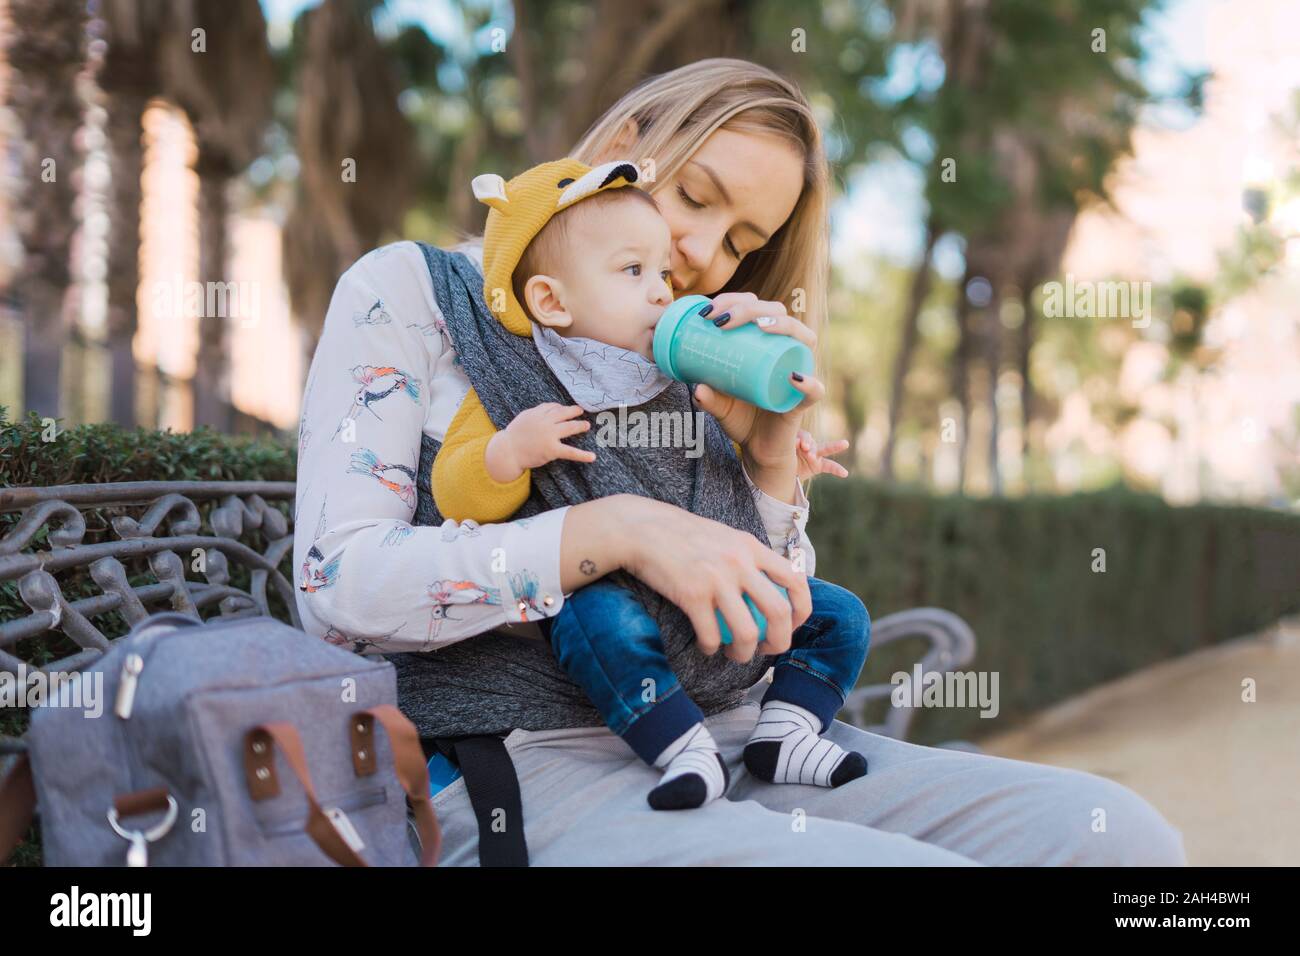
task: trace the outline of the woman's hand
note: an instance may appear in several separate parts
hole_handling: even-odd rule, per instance
[[[792,478],[797,470],[796,441],[805,411],[825,396],[825,386],[816,376],[792,373],[790,384],[805,396],[801,403],[787,413],[771,412],[703,385],[696,386],[694,393],[699,406],[718,419],[727,435],[741,445],[751,479],[766,492],[784,500],[793,497]],[[727,318],[719,327],[726,331],[752,322],[766,333],[789,335],[815,350],[816,336],[810,328],[788,314],[783,303],[759,300],[752,292],[722,293],[714,298],[707,317],[716,324],[720,318]]]
[[[714,610],[720,610],[732,633],[732,643],[725,646],[724,655],[740,663],[750,661],[758,649],[765,654],[780,654],[789,649],[793,632],[812,613],[806,575],[794,569],[791,562],[747,533],[665,503],[632,495],[617,495],[572,506],[565,520],[562,549],[562,585],[567,592],[617,568],[623,568],[682,609],[693,625],[699,650],[711,656],[722,644]],[[742,596],[747,592],[767,621],[765,640],[760,649],[756,624]],[[787,602],[771,582],[785,586],[791,599]]]

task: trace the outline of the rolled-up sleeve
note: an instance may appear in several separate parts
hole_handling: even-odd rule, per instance
[[[306,631],[360,652],[431,650],[502,626],[551,616],[561,609],[560,554],[565,508],[496,525],[449,521],[439,526],[413,526],[418,484],[431,476],[419,474],[420,446],[430,406],[432,376],[443,374],[453,358],[418,246],[402,242],[370,253],[351,267],[337,284],[309,375],[300,425],[294,560],[298,607]]]
[[[803,482],[796,481],[795,501],[791,503],[784,502],[767,494],[755,485],[745,471],[745,476],[766,531],[772,548],[796,563],[796,567],[811,577],[815,572],[815,552],[806,530],[810,508]]]

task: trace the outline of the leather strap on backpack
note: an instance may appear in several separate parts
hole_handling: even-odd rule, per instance
[[[244,761],[249,793],[256,802],[280,795],[280,788],[274,765],[274,751],[278,748],[305,793],[309,808],[305,831],[328,857],[341,865],[363,867],[368,865],[344,839],[319,805],[307,767],[300,737],[291,723],[273,722],[252,727],[245,736]]]
[[[373,721],[378,720],[389,736],[397,776],[411,803],[422,848],[421,866],[435,866],[441,844],[441,831],[432,803],[428,769],[415,726],[397,707],[384,703],[353,714],[352,722],[353,760],[358,777],[373,773],[373,744],[366,753],[366,742],[373,743]]]
[[[281,793],[274,764],[274,750],[278,748],[305,793],[309,809],[305,830],[329,858],[343,866],[368,866],[366,862],[347,842],[317,801],[298,731],[288,722],[273,722],[254,727],[245,734],[244,765],[249,791],[254,800],[268,799]],[[427,767],[422,757],[415,728],[394,706],[380,705],[355,713],[350,719],[353,728],[370,720],[378,720],[389,734],[397,776],[413,806],[422,847],[420,865],[426,867],[435,866],[442,837],[431,803]],[[354,748],[354,767],[357,762],[357,753]]]
[[[4,864],[27,832],[34,818],[36,803],[36,797],[29,757],[25,753],[19,755],[8,773],[0,781],[0,864]]]

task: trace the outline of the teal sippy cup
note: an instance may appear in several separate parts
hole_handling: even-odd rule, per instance
[[[758,641],[764,641],[766,633],[766,620],[750,597],[748,593],[744,593],[743,598],[751,613],[758,627]],[[733,637],[730,629],[721,611],[714,611],[719,626],[721,643],[725,645],[732,643]],[[772,582],[779,592],[788,600],[788,591],[780,585]]]
[[[652,348],[656,363],[663,372],[675,380],[690,384],[703,383],[719,391],[777,413],[787,412],[799,404],[803,396],[789,380],[792,372],[810,376],[814,364],[812,352],[806,345],[789,336],[766,333],[751,323],[729,331],[717,327],[699,312],[711,302],[706,296],[690,295],[677,299],[664,312],[655,329]]]

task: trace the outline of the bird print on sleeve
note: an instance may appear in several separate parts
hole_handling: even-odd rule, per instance
[[[338,579],[341,555],[337,555],[327,562],[319,548],[313,544],[309,550],[302,566],[302,580],[298,588],[307,593],[312,593],[333,585]]]
[[[391,323],[391,316],[386,310],[382,299],[378,299],[364,312],[354,312],[353,317],[354,326],[373,325],[383,325]]]
[[[414,468],[406,465],[384,463],[372,450],[364,448],[352,453],[348,473],[368,476],[377,480],[400,498],[408,506],[414,509],[416,502],[415,477],[416,473]]]
[[[476,604],[485,605],[501,605],[501,596],[498,588],[478,584],[470,580],[438,580],[428,586],[427,594],[432,603],[426,647],[436,640],[443,620],[454,619],[449,610],[456,605]]]
[[[348,410],[339,423],[331,439],[337,438],[349,422],[355,422],[362,412],[368,412],[379,421],[384,420],[373,407],[395,393],[402,392],[413,402],[418,404],[420,400],[420,381],[399,368],[388,366],[357,365],[350,370],[353,381],[358,387]]]

